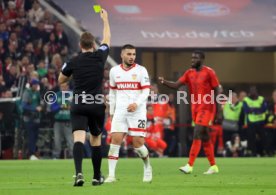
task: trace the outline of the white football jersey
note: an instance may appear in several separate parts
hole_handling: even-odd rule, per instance
[[[127,109],[128,105],[134,103],[142,92],[142,90],[146,88],[150,88],[150,83],[148,73],[145,67],[142,66],[137,64],[132,65],[129,69],[125,69],[122,64],[112,68],[110,72],[110,88],[117,91],[116,92],[115,109],[115,113],[123,111],[127,111]],[[146,112],[146,105],[147,101],[141,103],[138,107],[136,112]]]

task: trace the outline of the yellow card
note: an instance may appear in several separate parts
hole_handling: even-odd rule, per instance
[[[99,5],[94,5],[93,8],[95,12],[95,13],[99,13],[101,10],[101,6]]]

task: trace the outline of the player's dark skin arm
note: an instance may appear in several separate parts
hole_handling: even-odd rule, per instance
[[[222,110],[220,106],[222,106],[217,102],[219,101],[215,101],[216,107],[216,113],[214,121],[216,123],[220,123],[222,119]],[[215,96],[215,100],[217,96],[221,93],[222,89],[222,88],[220,85],[215,88],[214,87]]]
[[[184,85],[179,81],[175,81],[177,82],[165,80],[163,77],[159,77],[158,79],[160,82],[162,84],[168,87],[173,89],[177,89],[181,86]]]

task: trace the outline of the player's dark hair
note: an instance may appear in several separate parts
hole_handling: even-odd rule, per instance
[[[123,46],[121,50],[130,49],[136,49],[135,46],[134,46],[130,44],[127,44]]]
[[[197,50],[193,51],[194,54],[198,54],[199,55],[201,59],[205,59],[205,55],[203,51],[199,50]]]
[[[88,50],[86,49],[91,49],[93,46],[94,40],[95,40],[93,35],[92,34],[88,32],[84,32],[81,36],[80,39],[80,44],[82,48]]]

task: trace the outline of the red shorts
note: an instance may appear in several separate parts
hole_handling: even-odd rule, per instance
[[[211,111],[207,110],[199,110],[196,112],[192,112],[192,118],[195,123],[195,124],[205,126],[209,126],[212,122],[214,118],[214,114]]]

